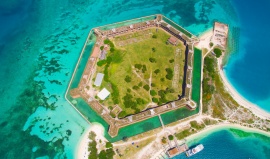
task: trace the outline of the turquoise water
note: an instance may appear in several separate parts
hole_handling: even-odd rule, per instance
[[[237,131],[233,129],[222,129],[209,134],[198,138],[188,142],[188,146],[195,146],[200,143],[204,145],[204,150],[193,156],[188,158],[193,159],[201,159],[205,158],[210,159],[263,159],[270,159],[270,138],[262,135],[240,131]],[[174,159],[188,159],[184,153],[173,158]]]
[[[0,158],[18,158],[18,151],[20,154],[19,158],[35,158],[39,157],[50,158],[74,158],[78,141],[81,135],[90,125],[64,100],[64,95],[81,50],[90,29],[94,27],[129,19],[159,13],[163,14],[196,35],[210,28],[214,20],[226,22],[233,26],[244,27],[243,14],[249,15],[249,10],[239,9],[239,3],[232,4],[227,1],[197,0],[165,1],[155,0],[137,1],[133,0],[127,1],[122,0],[112,1],[72,0],[68,1],[64,0],[55,1],[11,0],[0,2],[0,80],[0,90],[1,94],[0,101],[0,134]],[[268,68],[266,63],[254,65],[257,74],[260,80],[260,84],[264,84],[269,78],[267,72],[263,72],[262,68]],[[251,16],[251,20],[255,20],[250,27],[265,25],[256,35],[259,37],[268,24],[260,24],[258,20],[263,19],[263,17],[257,19]],[[260,98],[264,101],[270,89],[259,91],[255,97]],[[234,77],[230,78],[230,68],[235,70],[235,66],[229,63],[226,71],[230,80],[235,78],[236,84],[239,79]],[[248,28],[241,31],[245,35],[251,37],[255,34]],[[266,9],[269,5],[264,1],[263,9],[257,13],[267,15]],[[245,92],[252,91],[249,84],[241,87]],[[266,43],[262,52],[265,57],[268,49]],[[247,5],[259,7],[248,1]],[[261,85],[253,85],[252,87],[261,88]],[[253,52],[257,50],[248,48],[249,52]],[[245,41],[241,35],[240,42],[242,47],[241,37]],[[243,60],[245,64],[249,60]],[[258,56],[260,62],[262,57]],[[234,56],[242,55],[239,53]]]

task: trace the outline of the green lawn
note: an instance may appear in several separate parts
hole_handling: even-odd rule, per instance
[[[103,81],[100,89],[106,87],[111,93],[116,89],[112,86],[116,86],[119,93],[118,95],[113,94],[103,102],[104,105],[111,106],[116,104],[114,99],[117,95],[118,101],[118,105],[128,114],[138,112],[146,108],[148,104],[154,100],[155,103],[159,105],[175,99],[182,93],[182,84],[185,46],[181,43],[176,46],[170,44],[166,44],[167,40],[170,36],[162,30],[151,29],[142,33],[136,33],[125,35],[111,39],[115,46],[114,51],[110,51],[106,56],[112,58],[112,62],[110,64],[97,67],[97,72],[104,72],[106,67],[108,71],[108,81],[104,80]],[[175,75],[175,69],[174,71],[175,64],[178,64],[179,72],[179,77],[176,81],[178,87],[171,85]],[[175,58],[176,49],[180,49],[177,58]],[[158,38],[152,38],[152,35],[156,35]],[[133,41],[137,39],[137,43]],[[121,46],[120,44],[125,44]]]

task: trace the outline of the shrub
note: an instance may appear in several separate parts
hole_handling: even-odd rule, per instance
[[[131,77],[127,75],[125,78],[125,80],[127,83],[131,82]]]
[[[118,115],[118,118],[122,118],[126,116],[127,115],[125,111],[121,111]]]
[[[156,74],[157,74],[161,71],[158,69],[157,69],[153,72]]]
[[[156,48],[154,46],[152,49],[152,52],[155,52],[156,50]]]
[[[101,45],[100,50],[103,50],[104,48],[104,46],[102,46]]]
[[[138,87],[142,87],[143,83],[141,81],[138,85]]]
[[[147,91],[149,91],[150,88],[149,85],[144,85],[143,88]]]
[[[97,62],[97,66],[101,67],[102,66],[106,64],[108,62],[105,60],[101,60]]]
[[[132,95],[127,93],[123,98],[124,102],[124,106],[127,108],[134,107],[136,107],[137,103],[131,99],[134,97]]]
[[[130,93],[131,91],[130,87],[129,89],[128,87],[127,92]]]
[[[167,68],[165,69],[167,73],[166,77],[168,80],[172,80],[173,76],[173,72],[171,68]]]
[[[164,145],[165,144],[167,143],[167,140],[164,136],[161,141]]]
[[[215,48],[214,50],[214,54],[215,53],[217,58],[219,58],[222,54],[222,53],[221,49],[217,48]]]
[[[135,64],[135,68],[139,69],[139,71],[142,67],[142,65],[140,64]]]
[[[106,152],[107,151],[103,150],[99,152],[101,153],[98,154],[98,158],[101,159],[106,159],[107,157],[106,156]]]
[[[149,61],[152,63],[156,63],[156,59],[154,58],[149,58]]]
[[[105,39],[104,42],[104,44],[108,44],[111,48],[114,48],[114,44],[108,39]]]
[[[173,76],[173,74],[167,74],[166,77],[168,80],[172,80]]]
[[[147,69],[146,70],[146,65],[143,65],[142,72],[145,73]]]
[[[145,104],[145,101],[141,98],[136,98],[137,105],[138,104]]]
[[[211,43],[210,41],[209,46],[212,47],[213,45],[212,41]]]
[[[158,103],[158,99],[156,98],[152,98],[152,100],[154,103]]]
[[[135,90],[138,90],[139,88],[139,87],[135,85],[136,86],[131,87]]]
[[[166,80],[163,78],[161,78],[160,81],[163,82]]]
[[[151,83],[151,86],[153,87],[157,86],[153,83]]]
[[[173,73],[172,69],[171,68],[167,68],[165,69],[167,73]]]
[[[110,113],[111,117],[114,118],[116,117],[115,113],[111,112]]]
[[[106,148],[112,148],[113,147],[112,143],[108,142],[106,142]]]
[[[112,61],[112,56],[111,58],[110,56],[106,58],[107,64],[110,64]]]
[[[111,47],[110,50],[110,52],[114,52],[115,51],[114,47]]]
[[[173,63],[174,61],[174,59],[169,60],[170,63]]]
[[[153,96],[157,95],[156,91],[154,90],[150,90],[150,95]]]
[[[112,98],[114,104],[118,104],[119,102],[119,91],[116,85],[112,83],[111,82],[111,87],[113,91],[112,92],[111,94]]]
[[[173,140],[174,139],[173,135],[170,135],[168,136],[169,140]]]
[[[111,54],[113,64],[114,63],[118,63],[122,62],[123,58],[122,53],[121,55],[121,51],[117,50],[116,49],[112,55]]]
[[[152,38],[156,39],[157,37],[157,35],[153,35]]]

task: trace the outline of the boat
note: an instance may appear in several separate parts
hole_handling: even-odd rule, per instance
[[[186,151],[186,155],[189,157],[194,155],[203,150],[204,148],[205,147],[201,144],[200,144],[195,147]]]

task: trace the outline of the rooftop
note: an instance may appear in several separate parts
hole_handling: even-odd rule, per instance
[[[99,73],[98,72],[94,83],[95,86],[100,86],[102,82],[104,75],[105,74]]]
[[[105,88],[104,88],[96,95],[102,100],[103,100],[107,98],[110,94],[110,92]]]

